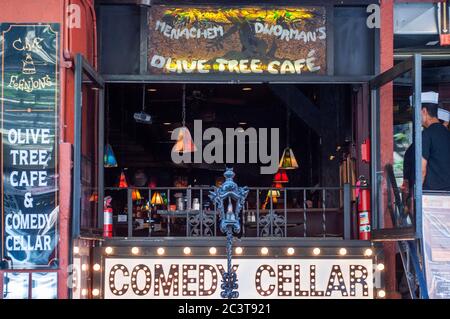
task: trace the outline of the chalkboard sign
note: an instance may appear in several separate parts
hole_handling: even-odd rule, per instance
[[[326,11],[324,7],[177,7],[156,6],[149,8],[148,71],[152,74],[206,74],[210,73],[221,74],[264,74],[273,75],[326,74]]]
[[[58,161],[58,138],[59,78],[59,24],[5,24],[0,24],[1,40],[1,163],[2,174],[1,193],[2,264],[14,269],[53,268],[57,266],[57,231],[59,206],[58,199],[57,165]]]

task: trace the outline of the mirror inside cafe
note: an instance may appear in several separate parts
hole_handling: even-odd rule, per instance
[[[342,215],[345,207],[355,205],[355,193],[349,188],[349,203],[345,203],[344,184],[355,185],[360,174],[368,169],[362,162],[356,167],[358,133],[368,128],[367,118],[357,126],[358,90],[347,84],[338,85],[288,84],[279,85],[265,84],[239,85],[211,84],[135,84],[108,84],[105,91],[105,163],[104,178],[105,200],[113,210],[113,237],[215,236],[219,230],[217,211],[209,197],[209,192],[223,183],[225,168],[232,167],[235,175],[234,181],[239,185],[249,186],[249,193],[242,212],[243,226],[239,235],[247,237],[343,237]],[[95,191],[84,193],[83,210],[95,209],[98,197]]]

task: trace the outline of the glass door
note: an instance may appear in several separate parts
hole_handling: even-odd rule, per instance
[[[383,240],[406,239],[420,238],[422,229],[421,204],[422,189],[421,152],[421,83],[422,58],[420,54],[416,54],[410,58],[399,63],[370,81],[371,105],[371,139],[372,143],[371,158],[371,168],[372,186],[371,190],[372,206],[372,223],[373,235],[378,239]]]
[[[103,219],[103,196],[104,116],[104,80],[85,59],[79,53],[75,58],[75,86],[74,109],[74,147],[72,225],[72,233],[70,250],[72,254],[71,259],[73,267],[72,272],[73,282],[70,290],[72,298],[91,298],[94,294],[92,287],[92,250],[102,237]]]

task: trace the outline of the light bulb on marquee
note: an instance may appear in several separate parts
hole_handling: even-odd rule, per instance
[[[209,250],[209,254],[214,255],[217,253],[217,249],[215,247],[211,247]]]
[[[373,253],[372,249],[369,248],[365,250],[364,255],[369,257],[369,255],[370,257]]]
[[[238,254],[239,255],[243,253],[243,248],[241,247],[236,247],[235,251],[237,255]]]
[[[157,249],[157,254],[159,255],[163,255],[165,253],[165,249],[161,247]]]
[[[377,269],[380,271],[384,270],[385,268],[384,264],[382,263],[381,263],[377,265]]]
[[[342,248],[339,250],[339,254],[342,255],[346,255],[347,253],[347,252],[346,248]]]
[[[137,247],[133,247],[131,250],[131,252],[133,255],[137,255],[139,252],[139,248]]]
[[[109,255],[112,254],[113,250],[112,247],[106,247],[105,249],[105,253]]]
[[[261,254],[263,255],[267,255],[269,251],[267,247],[262,247],[261,250]]]
[[[93,297],[94,296],[98,296],[100,293],[99,289],[93,289],[92,292]]]
[[[314,248],[313,251],[314,256],[315,255],[319,255],[321,252],[320,248]]]
[[[191,248],[190,247],[186,247],[183,249],[183,253],[186,255],[190,255],[191,253]]]
[[[293,255],[295,252],[294,248],[291,247],[287,249],[287,254],[289,255]]]
[[[99,271],[101,268],[100,264],[96,263],[95,265],[94,263],[93,270],[95,271]]]
[[[380,298],[384,298],[386,296],[386,292],[383,290],[379,290],[378,293],[378,297]]]

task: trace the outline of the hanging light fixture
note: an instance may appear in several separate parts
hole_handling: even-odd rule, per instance
[[[119,186],[117,187],[122,188],[128,188],[128,185],[125,174],[122,170],[120,177],[119,184]]]
[[[132,199],[133,201],[137,201],[142,199],[142,197],[138,189],[133,189],[132,194]]]
[[[97,202],[98,200],[98,194],[95,190],[91,195],[89,199],[90,202]]]
[[[109,135],[108,132],[109,127],[110,123],[109,116],[109,105],[110,104],[106,103],[107,108],[106,110],[107,114],[106,116],[107,120],[106,131],[106,142],[104,150],[104,167],[107,168],[117,167],[118,165],[116,158],[111,145],[108,142]],[[106,86],[106,97],[109,101],[108,96],[108,86]]]
[[[289,181],[286,171],[282,169],[281,169],[275,174],[273,182],[277,184],[284,183],[288,183]]]
[[[281,192],[277,189],[271,189],[270,191],[269,189],[268,196],[273,198],[277,198],[281,196],[280,193]]]
[[[281,184],[276,184],[272,187],[276,187],[269,190],[267,196],[269,199],[271,196],[273,204],[274,203],[277,203],[278,199],[281,195],[280,190],[277,188],[281,188]]]
[[[191,152],[196,152],[197,148],[191,136],[189,129],[185,126],[186,110],[186,86],[184,83],[183,87],[182,110],[182,127],[178,128],[178,134],[177,141],[173,148],[172,147],[172,152],[182,153]]]
[[[104,157],[104,167],[107,168],[116,167],[118,166],[114,153],[110,144],[106,144],[105,146]]]
[[[291,148],[290,147],[286,147],[283,152],[283,154],[279,164],[279,168],[282,169],[296,169],[299,167],[293,152]]]
[[[293,152],[291,148],[289,146],[289,139],[290,127],[289,123],[290,115],[290,110],[288,105],[287,107],[287,121],[286,125],[287,129],[286,143],[287,145],[283,152],[279,165],[279,169],[296,169],[299,167]]]
[[[156,191],[155,191],[152,196],[151,200],[151,204],[154,205],[163,205],[164,203],[164,201],[162,197],[160,192]]]

